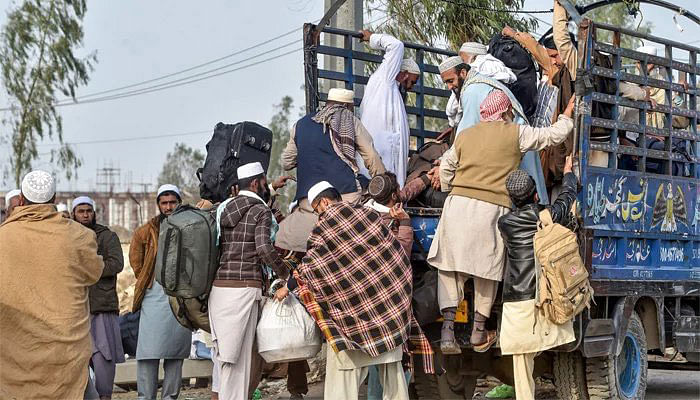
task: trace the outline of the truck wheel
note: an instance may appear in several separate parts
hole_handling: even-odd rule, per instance
[[[477,377],[474,375],[462,375],[456,370],[451,370],[449,364],[440,362],[447,370],[440,375],[428,375],[420,368],[414,368],[414,382],[410,389],[411,399],[420,400],[459,400],[472,399],[476,386]],[[436,351],[435,358],[442,357],[440,353]]]
[[[580,352],[576,351],[574,352],[566,352],[556,353],[553,362],[553,371],[555,387],[557,392],[557,398],[561,399],[580,400],[588,400],[585,362]]]
[[[589,395],[592,400],[612,399],[627,400],[644,398],[647,381],[647,346],[645,334],[641,320],[636,312],[633,312],[629,320],[628,328],[622,343],[622,350],[618,356],[612,355],[605,357],[587,358],[586,363],[586,374]]]

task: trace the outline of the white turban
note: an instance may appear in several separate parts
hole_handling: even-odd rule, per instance
[[[483,55],[487,54],[487,47],[481,43],[473,42],[467,42],[463,43],[459,51],[473,55]]]
[[[417,63],[413,59],[409,58],[403,60],[401,64],[400,71],[405,71],[413,74],[420,75],[420,69]]]
[[[658,48],[653,46],[642,46],[638,48],[637,47],[636,51],[639,52],[654,56],[658,56]]]
[[[23,179],[21,186],[21,193],[23,194],[24,198],[33,203],[40,204],[49,203],[54,196],[56,191],[55,181],[50,173],[40,170],[30,171]]]
[[[178,198],[182,197],[180,191],[177,186],[170,184],[164,184],[159,187],[157,191],[157,195],[156,198],[159,198],[163,193],[168,192],[173,192],[177,194]]]
[[[314,201],[320,193],[328,189],[333,188],[334,188],[329,182],[325,181],[321,181],[310,188],[307,196],[309,204],[313,204]]]
[[[83,204],[87,204],[91,206],[94,211],[95,209],[95,204],[93,200],[90,197],[86,196],[79,196],[73,200],[71,210],[74,211],[77,206]]]
[[[22,192],[18,189],[15,189],[10,191],[5,194],[5,204],[6,208],[8,206],[11,199],[19,195]]]
[[[438,68],[441,74],[452,69],[461,64],[465,64],[461,57],[457,56],[453,56],[448,58],[441,63]]]

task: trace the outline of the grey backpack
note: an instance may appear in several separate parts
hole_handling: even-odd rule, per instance
[[[208,295],[219,264],[219,255],[217,243],[217,230],[216,221],[211,212],[198,209],[188,205],[181,205],[161,223],[155,269],[155,278],[161,285],[167,295],[181,299],[187,299],[198,298],[203,301]]]

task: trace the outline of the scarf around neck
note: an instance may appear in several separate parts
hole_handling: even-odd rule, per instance
[[[339,103],[326,106],[315,115],[312,120],[323,125],[325,131],[326,126],[330,132],[331,143],[337,155],[357,174],[359,170],[355,162],[355,133],[354,116],[352,112]]]

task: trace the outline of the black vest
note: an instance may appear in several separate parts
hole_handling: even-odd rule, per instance
[[[297,148],[297,192],[294,200],[306,198],[310,188],[318,182],[327,181],[337,189],[341,194],[352,193],[358,191],[356,178],[353,171],[336,153],[331,143],[330,134],[323,131],[322,125],[312,120],[315,113],[305,116],[297,122],[295,130],[295,141]]]

